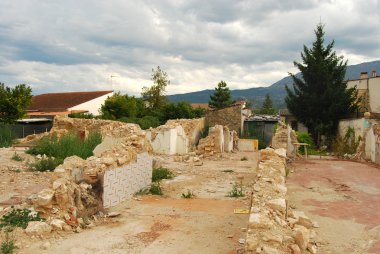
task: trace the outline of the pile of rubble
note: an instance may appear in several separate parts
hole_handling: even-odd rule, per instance
[[[302,211],[292,211],[288,204],[286,199],[287,189],[285,184],[286,168],[286,152],[288,140],[284,134],[284,128],[278,128],[273,143],[282,147],[277,149],[268,148],[260,151],[260,158],[257,171],[257,176],[254,182],[252,194],[252,204],[245,246],[246,253],[280,254],[285,253],[301,254],[306,253],[317,254],[317,247],[313,239],[317,236],[312,227],[319,227],[316,223],[311,221]]]

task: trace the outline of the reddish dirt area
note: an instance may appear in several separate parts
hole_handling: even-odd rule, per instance
[[[321,253],[380,253],[380,171],[379,167],[373,165],[349,161],[329,160],[301,160],[291,165],[293,173],[289,174],[288,184],[290,199],[297,209],[309,211],[308,215],[317,221],[322,226],[317,231],[321,240]]]

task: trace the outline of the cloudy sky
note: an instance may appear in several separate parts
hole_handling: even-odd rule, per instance
[[[29,84],[33,89],[34,94],[65,91],[107,90],[112,89],[134,95],[139,95],[143,86],[150,86],[152,69],[159,65],[168,73],[171,83],[167,90],[169,94],[181,93],[214,88],[220,80],[225,80],[232,89],[240,89],[270,85],[291,72],[297,72],[291,62],[300,60],[300,52],[305,43],[309,47],[314,39],[314,29],[320,21],[325,24],[326,40],[336,39],[335,50],[353,64],[380,59],[380,0],[223,0],[107,0],[0,0],[0,82],[10,86],[21,83]]]

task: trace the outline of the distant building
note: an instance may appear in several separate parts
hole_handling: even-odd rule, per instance
[[[279,110],[280,120],[283,122],[291,126],[292,129],[296,131],[304,133],[308,133],[308,128],[298,121],[294,115],[292,115],[288,109],[281,109]]]
[[[274,134],[275,125],[277,124],[280,119],[280,117],[278,116],[266,115],[255,115],[245,119],[244,123],[243,132],[243,137],[250,138],[254,138],[259,140],[259,144],[261,148],[263,148],[269,145],[270,145],[272,138]]]
[[[356,87],[358,91],[358,94],[361,100],[359,107],[359,111],[357,113],[357,117],[362,117],[365,112],[369,112],[376,117],[380,116],[380,76],[378,76],[376,70],[373,70],[370,77],[367,72],[362,72],[359,79],[353,80],[348,80],[346,84],[347,84],[347,88],[351,88]]]
[[[33,118],[40,117],[45,117],[52,118],[57,115],[66,115],[72,113],[90,113],[94,115],[99,115],[99,111],[102,105],[108,97],[113,95],[113,91],[92,91],[88,92],[76,92],[54,93],[49,93],[37,95],[32,97],[32,102],[27,111],[28,116]]]

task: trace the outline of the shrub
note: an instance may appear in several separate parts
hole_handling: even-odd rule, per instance
[[[233,186],[232,190],[227,194],[227,197],[244,197],[243,189],[242,184],[238,184],[236,182]]]
[[[163,194],[162,191],[160,184],[160,182],[153,182],[150,187],[149,192],[150,193],[153,195],[161,195]]]
[[[14,139],[16,138],[16,134],[15,133],[11,127],[12,126],[6,125],[0,125],[0,147],[10,147],[13,143]]]
[[[308,148],[309,149],[311,150],[315,148],[315,145],[311,137],[308,133],[305,133],[297,132],[297,139],[299,143],[307,143],[309,145]],[[305,147],[303,146],[299,148],[300,153],[303,154],[305,153]]]
[[[162,180],[163,179],[171,179],[173,178],[173,174],[169,169],[160,167],[160,168],[153,169],[152,176],[152,182],[158,182]]]
[[[32,221],[41,221],[45,219],[40,218],[40,216],[38,212],[36,213],[32,213],[32,211],[28,209],[13,209],[7,214],[3,216],[0,220],[0,230],[3,228],[11,228],[20,227],[24,229],[27,227],[29,222]]]

